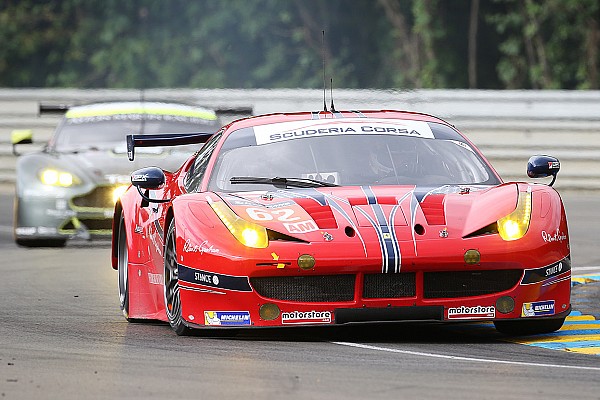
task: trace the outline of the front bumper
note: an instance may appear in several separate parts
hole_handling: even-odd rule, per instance
[[[14,233],[17,240],[59,239],[81,238],[82,239],[109,238],[111,234],[114,205],[112,193],[119,185],[108,185],[75,189],[60,189],[53,191],[41,191],[19,194],[15,199]]]
[[[417,271],[394,274],[366,273],[361,272],[338,275],[313,275],[247,278],[223,275],[180,266],[180,290],[183,318],[192,326],[293,326],[412,320],[457,321],[487,321],[542,318],[560,318],[570,311],[570,262],[568,257],[548,266],[526,270],[440,271]],[[544,271],[560,263],[564,266],[552,276],[546,276]],[[263,312],[266,306],[272,308],[270,313]]]

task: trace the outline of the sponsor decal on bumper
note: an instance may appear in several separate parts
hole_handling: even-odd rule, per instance
[[[534,284],[545,281],[548,281],[561,275],[571,270],[571,263],[570,256],[568,256],[563,259],[559,261],[549,265],[540,268],[530,269],[526,269],[523,277],[520,285],[525,285]]]
[[[236,326],[251,325],[250,313],[247,311],[204,311],[205,325],[218,326]]]
[[[547,300],[549,301],[544,301],[524,303],[523,304],[521,316],[524,317],[531,317],[538,316],[555,315],[555,300]]]
[[[332,322],[331,312],[327,311],[316,311],[298,311],[284,312],[281,314],[282,324],[327,324]]]
[[[29,236],[38,234],[41,235],[56,235],[58,232],[55,227],[43,227],[17,227],[15,230],[15,234],[21,236]]]
[[[448,319],[468,319],[491,318],[495,318],[495,306],[482,306],[478,305],[476,306],[462,306],[458,307],[448,308]]]

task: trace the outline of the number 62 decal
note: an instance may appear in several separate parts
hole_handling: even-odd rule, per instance
[[[277,220],[283,222],[292,222],[300,220],[302,218],[297,216],[293,216],[295,210],[287,208],[281,209],[268,210],[257,208],[250,207],[246,209],[248,216],[254,220],[259,221],[266,221]]]

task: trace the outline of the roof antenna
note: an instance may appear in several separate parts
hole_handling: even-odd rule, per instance
[[[331,77],[330,80],[330,86],[331,104],[330,109],[332,113],[335,113],[336,111],[334,106],[333,93],[332,86],[333,88],[333,81]]]
[[[325,72],[325,30],[322,30],[322,54],[323,74],[323,98],[324,112],[328,111],[326,103],[326,93]]]
[[[143,86],[140,91],[140,105],[142,110],[144,109],[145,103],[145,90]],[[145,132],[145,115],[142,111],[140,127],[140,134],[144,134]]]

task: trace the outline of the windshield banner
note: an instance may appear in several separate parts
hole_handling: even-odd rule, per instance
[[[381,119],[347,118],[334,120],[334,119],[323,120],[297,121],[286,122],[264,125],[254,127],[257,145],[265,144],[294,139],[322,136],[369,134],[411,136],[426,138],[434,138],[433,134],[427,122],[409,120]]]

